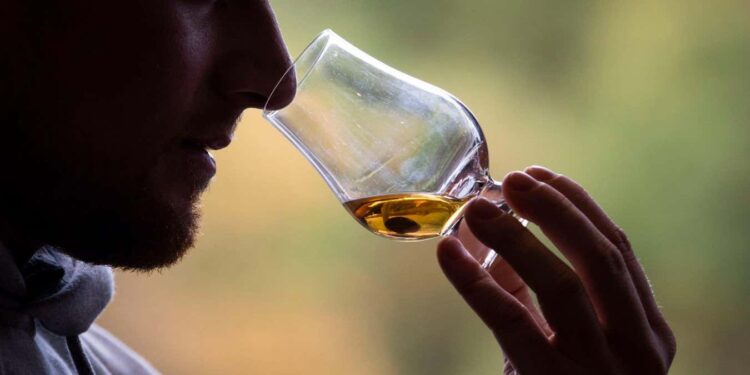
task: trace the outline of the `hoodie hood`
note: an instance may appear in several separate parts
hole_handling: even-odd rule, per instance
[[[87,331],[112,298],[114,289],[113,275],[110,267],[91,265],[74,259],[52,247],[42,247],[24,266],[18,267],[9,251],[0,242],[0,316],[27,315],[36,319],[49,331],[62,336],[74,336]]]

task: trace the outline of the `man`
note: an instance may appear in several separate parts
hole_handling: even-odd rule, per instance
[[[290,62],[269,4],[262,0],[140,0],[97,2],[78,0],[33,2],[9,0],[0,6],[0,49],[0,168],[4,177],[0,184],[0,374],[151,374],[157,370],[93,322],[112,296],[111,266],[134,270],[162,269],[176,262],[193,243],[198,215],[195,203],[215,172],[215,166],[207,151],[229,146],[238,115],[247,107],[261,108]],[[573,181],[537,166],[505,177],[506,198],[515,211],[540,226],[555,245],[572,261],[575,271],[554,256],[514,219],[483,200],[474,201],[466,212],[468,227],[483,244],[498,249],[504,260],[487,273],[455,238],[444,240],[438,247],[439,264],[464,298],[494,332],[508,359],[505,370],[527,374],[572,373],[665,374],[674,355],[674,338],[654,302],[647,281],[622,233]],[[296,77],[290,75],[281,83],[268,106],[279,109],[293,100]],[[542,311],[533,306],[527,285],[538,293]],[[468,247],[472,237],[464,232],[463,241]]]

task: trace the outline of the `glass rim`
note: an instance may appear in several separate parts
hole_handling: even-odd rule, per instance
[[[292,70],[300,74],[296,74],[296,88],[298,92],[308,79],[315,68],[323,57],[333,45],[338,45],[345,49],[347,53],[352,55],[366,63],[375,67],[380,70],[428,91],[442,95],[452,95],[433,85],[396,69],[371,56],[346,40],[329,28],[327,28],[318,34],[303,50],[294,60],[292,64],[277,82],[263,107],[263,117],[269,119],[276,113],[286,108],[294,103],[293,101],[283,108],[268,110],[268,106],[283,81]],[[304,68],[300,71],[297,70],[302,62],[309,62],[308,66],[303,64]]]
[[[268,116],[282,109],[267,110],[269,104],[273,98],[279,86],[291,71],[295,71],[297,90],[303,84],[326,51],[328,46],[331,44],[332,39],[336,38],[341,39],[332,29],[324,29],[310,42],[294,60],[290,66],[280,78],[269,95],[263,108],[263,115]],[[302,73],[296,70],[300,63],[303,59],[312,61]],[[320,45],[317,51],[314,48]],[[316,54],[309,55],[314,52]]]

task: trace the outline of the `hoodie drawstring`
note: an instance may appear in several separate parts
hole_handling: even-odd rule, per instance
[[[94,372],[84,352],[79,336],[75,335],[76,336],[67,336],[66,341],[72,358],[77,371],[79,375],[94,375]]]

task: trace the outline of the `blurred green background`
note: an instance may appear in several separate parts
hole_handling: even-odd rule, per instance
[[[746,1],[631,1],[369,0],[272,0],[291,53],[296,56],[321,29],[330,28],[384,62],[456,94],[476,113],[488,139],[493,176],[500,179],[506,172],[536,163],[548,166],[580,181],[627,232],[651,280],[658,300],[678,337],[678,349],[673,374],[747,374],[750,333],[750,188],[750,4]],[[286,140],[252,110],[246,112],[233,147],[218,154],[219,173],[203,202],[203,234],[196,248],[180,264],[164,272],[148,275],[118,274],[118,294],[100,322],[148,358],[166,374],[501,374],[502,356],[492,336],[462,302],[439,271],[434,254],[435,241],[412,244],[392,242],[366,232],[349,216],[314,170]]]

